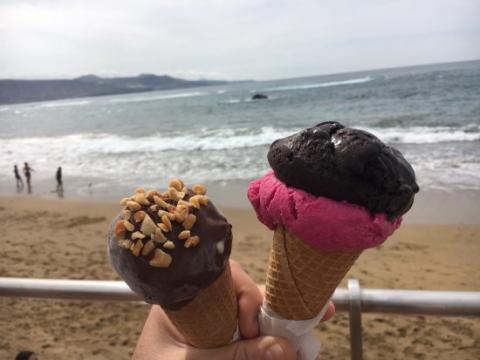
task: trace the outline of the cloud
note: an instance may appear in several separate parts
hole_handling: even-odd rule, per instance
[[[106,73],[114,75],[127,75],[145,72],[179,74],[223,76],[230,79],[253,78],[264,79],[356,70],[368,68],[480,58],[480,47],[478,43],[480,28],[477,18],[480,8],[477,0],[407,0],[401,1],[369,0],[352,7],[352,1],[341,0],[311,1],[268,1],[240,0],[224,2],[219,0],[171,1],[137,0],[136,2],[103,0],[90,2],[62,0],[40,1],[0,1],[0,77],[40,77],[75,76],[87,73]]]

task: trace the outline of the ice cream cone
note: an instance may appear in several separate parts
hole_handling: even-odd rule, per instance
[[[178,310],[165,310],[168,317],[186,339],[189,344],[199,348],[212,348],[222,346],[227,344],[231,341],[237,326],[237,303],[231,275],[230,267],[228,264],[222,274],[208,288],[202,289],[193,300]]]
[[[362,251],[322,251],[310,245],[291,233],[284,226],[278,226],[275,232],[269,260],[266,283],[266,300],[271,309],[284,318],[292,320],[306,320],[316,317],[332,295],[335,289],[351,267]]]

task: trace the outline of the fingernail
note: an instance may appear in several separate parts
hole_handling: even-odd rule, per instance
[[[274,344],[274,345],[268,348],[265,353],[265,359],[268,360],[280,360],[284,358],[284,352],[282,347],[278,344]]]

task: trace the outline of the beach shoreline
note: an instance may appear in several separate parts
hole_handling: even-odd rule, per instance
[[[112,217],[120,210],[120,206],[112,202],[47,199],[27,195],[21,196],[0,196],[0,214],[5,222],[0,277],[17,277],[113,280],[120,280],[108,263],[105,245],[106,230]],[[0,298],[0,322],[5,325],[0,329],[0,358],[13,358],[16,351],[27,347],[39,351],[40,357],[56,360],[68,358],[83,359],[128,359],[131,355],[149,307],[135,303],[6,298]],[[406,223],[382,246],[364,252],[347,276],[357,277],[365,288],[417,289],[475,291],[480,290],[480,278],[471,275],[480,271],[477,259],[480,252],[480,224],[420,224]],[[379,314],[364,315],[364,345],[365,357],[370,359],[383,358],[388,353],[390,358],[447,359],[470,359],[480,357],[480,323],[475,319],[426,316],[407,316]],[[263,283],[272,233],[258,222],[253,211],[249,209],[220,207],[233,226],[234,238],[232,258],[237,259],[256,282]],[[323,344],[323,359],[347,358],[349,353],[348,337],[348,315],[339,312],[331,321],[318,327],[316,332]]]
[[[480,190],[468,189],[453,189],[449,190],[437,189],[422,189],[416,194],[414,204],[409,212],[404,217],[403,222],[409,224],[480,224],[480,213],[477,208],[480,203]],[[134,187],[126,185],[117,188],[107,187],[98,189],[95,185],[90,189],[86,180],[72,180],[67,177],[64,181],[64,197],[61,201],[86,202],[93,202],[99,204],[116,204],[123,194],[131,192]],[[247,189],[250,181],[235,181],[206,183],[210,196],[214,199],[217,206],[228,209],[251,210],[252,208],[247,197]],[[53,178],[51,180],[38,182],[33,184],[33,194],[27,194],[25,189],[20,193],[15,194],[15,185],[13,181],[0,181],[0,197],[11,198],[13,202],[17,198],[27,198],[51,200],[58,199]]]

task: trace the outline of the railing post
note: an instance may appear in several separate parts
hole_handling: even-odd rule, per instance
[[[350,278],[348,281],[349,309],[350,340],[350,344],[351,360],[362,360],[363,358],[362,329],[361,318],[361,296],[360,285],[358,280],[354,278]]]

